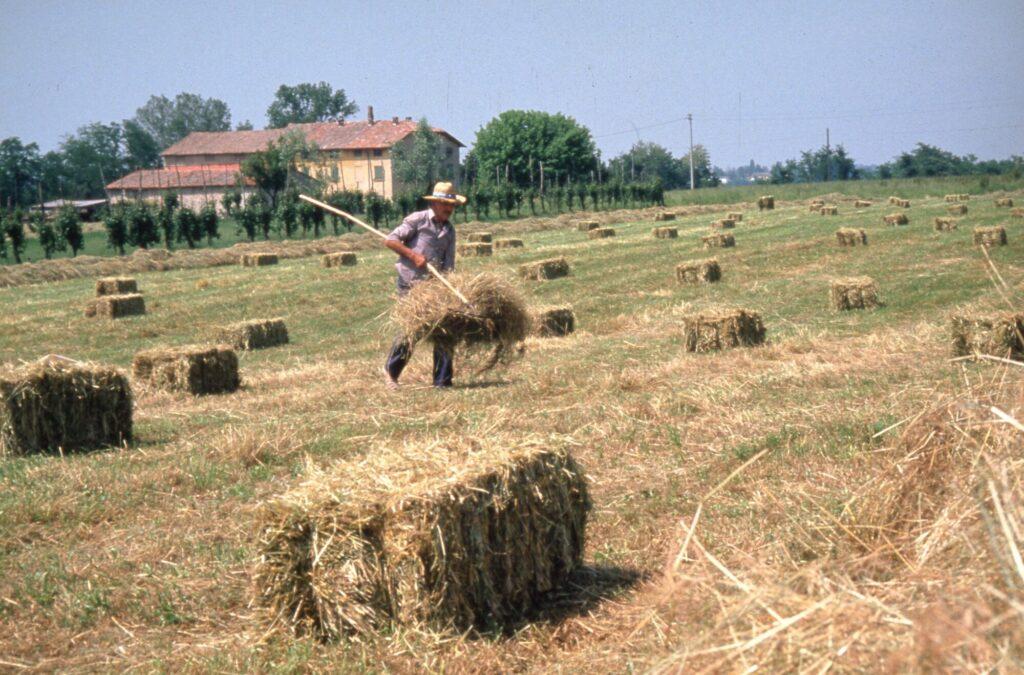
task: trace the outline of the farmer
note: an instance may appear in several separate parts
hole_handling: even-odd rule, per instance
[[[434,187],[433,193],[423,198],[430,203],[430,208],[410,214],[386,238],[385,245],[399,255],[397,263],[397,289],[399,296],[405,295],[415,283],[430,277],[426,263],[431,263],[442,273],[453,271],[455,266],[456,234],[450,219],[457,205],[466,204],[466,197],[457,194],[451,182],[438,182]],[[395,339],[388,355],[385,367],[386,384],[391,389],[398,389],[398,380],[410,357],[412,346],[407,336],[401,333]],[[453,370],[452,354],[435,343],[433,354],[433,383],[435,387],[451,387]]]

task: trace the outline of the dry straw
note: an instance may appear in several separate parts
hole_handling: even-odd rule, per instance
[[[541,337],[563,336],[574,332],[575,326],[575,315],[572,306],[568,305],[543,307],[534,310],[534,332]]]
[[[479,242],[459,244],[457,248],[457,252],[459,256],[468,257],[478,257],[491,256],[493,253],[493,245],[490,243]]]
[[[881,303],[879,299],[879,290],[875,281],[867,276],[832,280],[830,288],[830,304],[833,309],[843,311],[857,309],[867,309],[879,307]]]
[[[952,353],[956,356],[987,355],[1017,360],[1024,360],[1024,312],[997,312],[992,314],[961,313],[951,316]]]
[[[158,389],[187,392],[193,394],[208,394],[234,392],[239,386],[238,360],[235,351],[226,345],[209,346],[187,346],[144,350],[135,354],[132,365],[132,376],[135,380]]]
[[[491,232],[474,232],[467,235],[467,241],[471,243],[490,243],[494,240]]]
[[[947,203],[955,203],[964,201],[968,201],[970,198],[970,194],[949,194],[944,196]]]
[[[775,206],[774,196],[770,195],[766,195],[758,198],[757,204],[759,211],[764,210],[773,210]]]
[[[911,205],[909,200],[903,199],[898,199],[895,203],[895,205],[904,208],[910,208]]]
[[[286,325],[282,317],[262,320],[251,320],[235,323],[220,330],[217,341],[230,345],[236,349],[249,350],[271,347],[289,343],[289,337]]]
[[[522,239],[514,238],[503,238],[495,240],[493,244],[495,249],[521,248],[525,245]]]
[[[590,230],[588,233],[588,239],[598,239],[614,237],[616,233],[615,229],[610,227],[601,227]]]
[[[870,207],[874,204],[870,201],[866,200],[861,200],[857,199],[854,203],[855,208],[865,208]]]
[[[660,212],[655,214],[654,221],[659,222],[670,221],[674,221],[676,218],[676,214],[669,212]]]
[[[951,215],[966,215],[968,212],[968,207],[963,204],[958,204],[956,205],[951,205],[947,207],[947,212]]]
[[[895,226],[900,225],[906,225],[910,222],[905,213],[894,213],[883,216],[883,222],[887,225]]]
[[[587,231],[595,229],[600,227],[600,223],[595,220],[585,220],[577,222],[576,227],[577,231]]]
[[[992,247],[1007,245],[1008,239],[1004,226],[995,226],[993,227],[976,227],[973,231],[973,244],[977,246]]]
[[[1013,207],[1014,205],[1013,199],[1008,197],[1004,198],[999,198],[995,200],[995,207]]]
[[[137,281],[131,277],[106,277],[97,279],[95,285],[95,292],[96,296],[121,295],[138,293]]]
[[[735,246],[735,237],[731,234],[726,234],[714,234],[703,236],[702,237],[703,248],[707,249],[714,248],[727,248]]]
[[[321,266],[325,268],[331,268],[345,266],[353,266],[358,263],[357,253],[349,251],[340,251],[326,254],[321,257]]]
[[[731,219],[726,218],[713,221],[710,227],[717,229],[731,229],[735,227],[736,222]]]
[[[712,309],[700,313],[683,317],[683,338],[685,351],[696,352],[705,352],[738,347],[759,345],[764,342],[766,331],[759,313],[744,309]]]
[[[560,587],[581,564],[590,504],[585,474],[567,450],[545,442],[492,438],[448,447],[433,444],[425,447],[375,448],[359,462],[342,462],[326,470],[312,470],[304,482],[259,509],[259,559],[254,579],[257,604],[267,609],[273,621],[288,626],[296,633],[330,641],[351,633],[369,634],[396,625],[429,627],[436,630],[491,631],[515,627],[541,607],[544,594]]]
[[[558,258],[546,259],[521,265],[518,270],[520,278],[536,280],[548,280],[568,276],[570,269],[569,264],[563,256]]]
[[[866,233],[864,229],[850,228],[841,228],[836,231],[836,236],[839,246],[850,247],[854,247],[860,245],[867,245],[868,242]]]
[[[654,227],[652,231],[653,236],[658,239],[674,239],[678,237],[678,229],[674,227]]]
[[[242,266],[251,267],[271,265],[278,264],[278,258],[277,254],[271,253],[244,253],[239,256],[239,261]]]
[[[129,316],[142,315],[146,313],[144,298],[140,293],[120,295],[106,295],[91,299],[86,304],[84,311],[85,317],[104,317],[114,319]]]
[[[833,205],[829,205],[827,206],[822,206],[820,210],[820,214],[828,216],[834,216],[838,215],[838,207]]]
[[[959,223],[955,219],[948,217],[936,217],[934,220],[934,227],[935,231],[952,231],[957,229]]]
[[[726,217],[731,220],[737,223],[742,222],[743,218],[743,214],[740,212],[729,212]]]
[[[1011,217],[1016,218],[1024,218],[1024,208],[1015,208],[1011,210]]]
[[[394,321],[414,345],[423,340],[428,340],[450,351],[461,348],[468,351],[493,350],[482,369],[486,370],[518,353],[516,347],[528,336],[531,322],[525,302],[518,290],[502,277],[492,274],[471,275],[462,273],[451,273],[447,278],[470,302],[466,306],[438,281],[432,279],[419,283],[397,303],[392,315]]]
[[[63,357],[51,356],[18,368],[8,367],[0,371],[0,456],[47,452],[70,452],[120,445],[132,440],[132,397],[127,377],[120,371],[111,367],[73,361]]]
[[[712,283],[720,280],[722,275],[720,265],[716,259],[709,259],[705,260],[682,263],[676,266],[675,271],[676,280],[680,283],[687,284]]]

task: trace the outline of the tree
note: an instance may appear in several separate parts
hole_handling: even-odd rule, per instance
[[[107,243],[108,247],[116,249],[119,255],[125,255],[125,246],[129,243],[128,230],[128,224],[125,209],[123,204],[119,204],[110,208],[103,220],[107,235]]]
[[[157,213],[156,220],[158,226],[163,232],[163,236],[165,247],[170,251],[173,247],[173,243],[175,239],[175,227],[174,212],[178,208],[180,201],[178,195],[172,192],[165,192],[162,197],[161,205]]]
[[[79,128],[76,135],[69,136],[61,143],[58,180],[67,191],[67,197],[104,197],[106,184],[125,173],[126,166],[122,148],[123,136],[121,126],[116,123],[105,124],[97,122]]]
[[[52,222],[47,219],[41,212],[34,213],[30,220],[30,228],[37,234],[38,242],[44,253],[45,259],[52,259],[54,252],[66,250],[66,244]]]
[[[276,142],[270,141],[265,150],[252,153],[241,164],[241,173],[254,181],[257,188],[264,193],[272,210],[276,209],[278,194],[289,186],[295,164],[299,159],[310,160],[314,158],[316,153],[316,146],[306,141],[305,136],[298,130],[283,134]]]
[[[174,226],[177,233],[178,241],[185,241],[189,249],[194,249],[197,243],[201,241],[203,232],[199,218],[193,210],[186,205],[178,207],[174,214]]]
[[[158,148],[165,149],[182,139],[193,131],[226,131],[231,129],[231,118],[230,111],[226,103],[214,98],[205,99],[199,95],[183,92],[177,95],[173,101],[162,95],[153,95],[136,113],[132,120],[144,131],[150,135]]]
[[[78,251],[82,249],[84,243],[83,234],[80,218],[77,209],[69,204],[60,208],[55,218],[55,225],[57,233],[61,240],[61,242],[71,248],[72,253],[72,257],[77,256]],[[65,250],[62,245],[61,250]]]
[[[240,190],[236,188],[225,191],[221,198],[221,204],[226,215],[233,216],[240,207],[242,200],[242,195]]]
[[[415,132],[392,148],[392,167],[393,179],[398,183],[416,190],[428,190],[438,181],[444,179],[452,180],[453,176],[441,176],[443,161],[441,140],[428,123],[425,117],[419,121]]]
[[[207,240],[207,244],[212,246],[213,239],[219,238],[219,219],[215,205],[211,203],[207,203],[201,210],[198,217],[203,234]]]
[[[770,182],[775,184],[788,183],[804,183],[831,180],[851,180],[859,177],[854,161],[846,153],[844,147],[840,144],[833,149],[823,146],[817,150],[802,151],[799,160],[789,159],[785,163],[777,162],[772,168]]]
[[[35,201],[37,184],[40,178],[41,162],[37,143],[24,144],[17,136],[0,140],[0,208],[7,208],[11,206],[26,206]]]
[[[883,165],[880,169],[884,168],[887,175],[898,178],[925,176],[960,175],[971,174],[977,172],[975,157],[959,157],[952,153],[924,143],[918,143],[914,151],[901,153],[893,162]]]
[[[129,207],[126,212],[126,217],[128,225],[128,240],[130,244],[142,249],[147,249],[150,245],[159,243],[160,238],[155,219],[149,207],[143,202],[136,202]]]
[[[708,151],[702,144],[693,145],[694,169],[694,180],[696,188],[717,186],[720,182],[713,170]],[[686,178],[683,186],[689,188],[689,170],[690,154],[688,153],[679,160],[681,167],[684,167],[686,172]]]
[[[24,230],[20,212],[16,211],[12,211],[7,213],[2,222],[3,229],[10,244],[11,251],[16,263],[21,263],[21,256],[24,251],[26,244]]]
[[[277,217],[282,225],[285,237],[289,239],[293,237],[298,225],[298,208],[297,203],[298,199],[296,193],[287,193],[279,202],[277,210]]]
[[[608,171],[614,176],[618,176],[625,180],[637,180],[641,182],[660,178],[667,189],[674,189],[688,186],[688,157],[686,164],[672,156],[669,150],[659,144],[640,141],[633,145],[631,150],[616,157],[609,161]]]
[[[254,241],[260,222],[260,215],[259,211],[262,207],[261,201],[257,199],[250,199],[246,203],[236,214],[237,225],[236,232],[244,232],[249,242]]]
[[[160,154],[161,148],[156,139],[135,120],[125,120],[122,126],[124,149],[124,161],[126,169],[130,171],[145,168],[156,168],[160,166]]]
[[[250,131],[254,129],[253,123],[247,119],[247,120],[237,123],[235,127],[235,131]]]
[[[568,116],[535,111],[509,110],[494,118],[478,132],[472,155],[480,180],[503,181],[506,176],[511,183],[523,187],[539,183],[539,168],[542,161],[547,178],[555,175],[576,182],[590,175],[597,165],[596,149],[589,130]]]
[[[268,128],[282,128],[291,123],[303,123],[323,121],[335,117],[346,118],[359,110],[354,101],[349,101],[343,89],[334,90],[327,82],[322,81],[316,84],[302,83],[292,86],[282,84],[276,92],[274,100],[267,110]]]

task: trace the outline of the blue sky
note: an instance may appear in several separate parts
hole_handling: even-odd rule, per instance
[[[228,102],[234,123],[248,118],[259,128],[278,85],[325,80],[357,101],[360,118],[371,104],[377,117],[424,116],[470,145],[477,130],[506,108],[564,112],[590,128],[605,159],[625,151],[639,139],[660,143],[681,156],[688,146],[685,114],[693,112],[695,141],[706,145],[716,166],[779,161],[824,143],[826,126],[860,164],[880,163],[921,141],[988,159],[1024,153],[1024,2],[637,2],[338,2],[3,2],[0,29],[0,139],[15,135],[48,151],[82,124],[126,119],[153,94],[192,92]]]

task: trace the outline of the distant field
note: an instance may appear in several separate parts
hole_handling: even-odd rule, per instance
[[[85,318],[81,309],[94,290],[92,278],[1,289],[0,362],[32,360],[49,353],[127,367],[137,349],[206,341],[226,322],[284,316],[292,344],[241,355],[242,392],[200,398],[141,391],[136,396],[136,443],[126,449],[79,456],[0,458],[0,669],[182,671],[629,671],[685,669],[794,671],[833,662],[839,671],[875,668],[915,640],[907,632],[892,649],[848,631],[828,634],[800,664],[774,649],[786,636],[776,622],[798,615],[770,598],[749,601],[763,620],[748,632],[732,635],[723,597],[748,593],[758,570],[822,606],[841,582],[878,601],[863,629],[921,630],[928,603],[961,598],[927,574],[898,582],[914,585],[913,602],[890,598],[897,576],[875,582],[825,568],[843,554],[825,538],[849,501],[871,485],[896,434],[881,432],[970,383],[999,376],[1000,365],[951,363],[947,317],[956,307],[1001,308],[984,255],[970,243],[973,226],[1005,224],[1010,245],[990,250],[991,262],[1018,300],[1024,292],[1024,220],[1013,220],[973,178],[716,189],[670,193],[671,205],[744,202],[734,248],[705,251],[698,244],[716,215],[687,216],[675,221],[679,239],[653,239],[650,221],[617,224],[615,237],[594,242],[572,228],[522,232],[515,222],[494,223],[494,231],[524,238],[525,248],[460,261],[460,268],[513,275],[521,263],[562,255],[570,261],[571,277],[520,286],[532,304],[571,303],[579,328],[570,338],[531,339],[524,357],[506,369],[477,377],[456,360],[456,388],[440,393],[429,388],[429,349],[419,350],[398,393],[387,392],[379,373],[392,332],[393,255],[382,250],[361,251],[358,266],[324,270],[313,257],[262,268],[222,267],[137,274],[149,313],[112,322]],[[590,477],[594,504],[583,571],[570,589],[551,598],[551,611],[512,636],[454,637],[401,629],[328,646],[273,630],[251,605],[256,505],[295,483],[310,467],[358,461],[365,452],[498,434],[538,436],[571,447]],[[725,305],[760,311],[768,330],[767,346],[692,355],[680,349],[680,317],[699,308]],[[703,566],[731,590],[716,597],[691,578],[674,585],[666,576],[701,499],[761,451],[768,451],[701,506],[699,544],[737,580],[735,586],[717,567]],[[827,308],[832,277],[867,274],[880,284],[883,308],[842,314]],[[839,217],[812,215],[801,201],[759,214],[750,202],[766,192],[785,202],[833,192],[876,200],[869,209],[839,201]],[[677,263],[716,256],[725,275],[717,285],[681,286],[673,278]],[[954,232],[934,232],[931,219],[946,214],[946,192],[970,192],[969,213]],[[912,199],[908,227],[883,226],[889,193]],[[838,248],[834,232],[840,226],[865,228],[868,247]],[[893,669],[930,668],[912,652]],[[1019,190],[1023,182],[991,180],[987,189]],[[92,233],[87,253],[101,255],[103,233]],[[1004,379],[1018,378],[1022,369],[1005,366]],[[744,644],[776,626],[777,631],[748,647]]]

